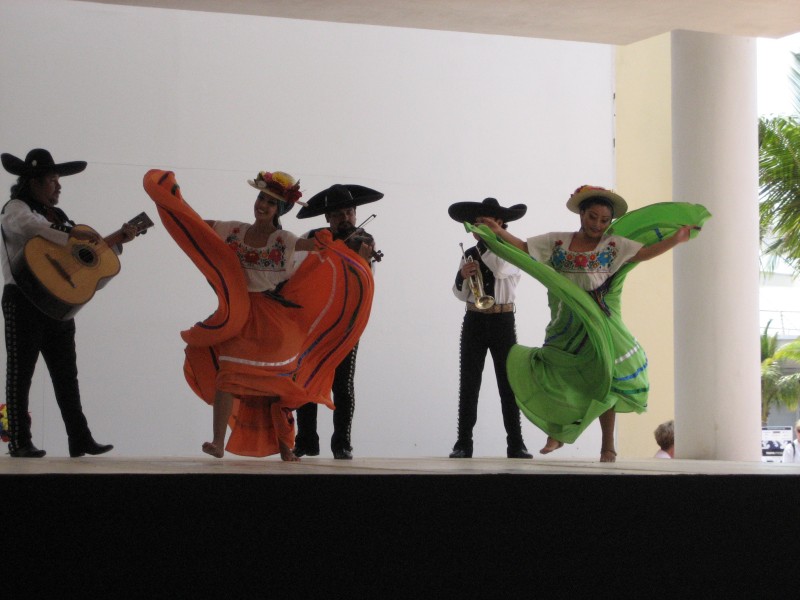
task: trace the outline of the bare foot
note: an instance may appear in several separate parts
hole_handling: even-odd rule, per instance
[[[217,458],[222,458],[224,455],[224,450],[211,442],[205,442],[202,446],[202,451],[205,453]]]
[[[560,448],[564,445],[563,442],[558,441],[553,438],[548,436],[547,441],[544,447],[539,450],[540,454],[548,454]]]
[[[289,447],[282,443],[280,445],[280,453],[282,461],[293,462],[299,462],[300,458],[295,455],[292,449],[288,448]]]
[[[600,458],[600,462],[607,462],[612,463],[616,461],[617,453],[613,450],[601,450]]]

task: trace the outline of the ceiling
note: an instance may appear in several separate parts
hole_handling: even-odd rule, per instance
[[[454,31],[625,45],[674,30],[687,30],[750,37],[780,38],[800,31],[800,1],[796,0],[91,0],[99,3],[254,15],[335,22]]]

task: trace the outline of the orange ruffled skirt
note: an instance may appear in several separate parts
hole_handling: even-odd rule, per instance
[[[237,257],[223,241],[183,199],[173,173],[152,169],[144,176],[144,188],[156,204],[162,222],[172,237],[208,280],[217,296],[219,306],[213,314],[180,334],[187,344],[184,371],[187,382],[196,394],[209,404],[213,404],[216,389],[229,392],[236,398],[230,424],[232,431],[226,446],[226,451],[245,456],[266,456],[278,453],[281,443],[294,448],[294,423],[292,410],[308,402],[316,402],[333,408],[330,392],[336,367],[357,343],[368,322],[374,286],[371,270],[366,261],[339,241],[333,241],[328,229],[316,234],[319,252],[311,253],[281,289],[281,296],[300,308],[285,305],[263,294],[248,292],[244,273]]]

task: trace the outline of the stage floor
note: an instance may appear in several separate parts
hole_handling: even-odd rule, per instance
[[[274,457],[266,459],[254,459],[238,457],[215,459],[202,457],[120,458],[110,456],[73,458],[60,457],[37,459],[13,459],[7,455],[0,457],[0,475],[126,475],[299,475],[393,475],[516,475],[521,476],[544,475],[604,475],[608,476],[663,475],[733,475],[800,476],[800,465],[794,464],[700,460],[660,460],[656,459],[622,460],[612,464],[589,461],[561,460],[550,458],[546,460],[512,460],[501,458],[450,459],[446,458],[355,458],[349,462],[327,458],[305,458],[295,463],[285,463]]]

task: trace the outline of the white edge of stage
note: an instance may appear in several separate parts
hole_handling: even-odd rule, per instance
[[[615,463],[602,463],[595,461],[560,460],[555,458],[536,460],[493,458],[451,459],[447,458],[356,458],[346,461],[322,457],[304,458],[299,462],[283,462],[277,457],[261,458],[227,457],[220,459],[197,457],[132,458],[103,456],[74,458],[60,457],[46,457],[39,459],[22,459],[0,456],[0,477],[11,475],[280,475],[347,475],[395,475],[448,475],[452,476],[497,475],[533,476],[542,475],[604,475],[608,476],[731,475],[800,476],[800,464],[672,459],[619,460]]]

